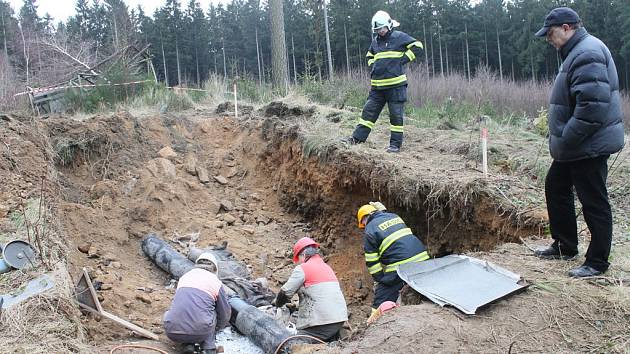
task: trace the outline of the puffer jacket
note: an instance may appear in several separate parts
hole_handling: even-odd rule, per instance
[[[407,84],[407,79],[405,73],[404,65],[411,61],[415,60],[416,54],[423,46],[421,42],[403,32],[394,30],[389,32],[384,36],[375,35],[372,41],[367,54],[368,64],[371,68],[371,85],[373,89],[382,90],[402,86]]]
[[[552,158],[560,162],[575,161],[615,153],[621,150],[624,144],[624,132],[617,71],[609,49],[597,38],[591,35],[583,28],[579,28],[560,50],[563,63],[555,81],[551,94],[548,120],[550,137],[549,147]]]

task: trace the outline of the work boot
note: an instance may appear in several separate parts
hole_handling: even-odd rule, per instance
[[[540,258],[545,259],[553,259],[570,260],[574,258],[577,254],[577,252],[572,253],[568,252],[563,252],[558,248],[554,246],[548,246],[548,247],[540,249],[534,251],[534,255]]]
[[[185,354],[192,354],[196,353],[196,351],[195,344],[183,344],[182,349],[182,353]]]
[[[363,142],[356,139],[352,136],[348,136],[350,137],[345,137],[340,139],[342,143],[344,143],[350,145],[354,145],[362,143]]]
[[[386,150],[386,152],[391,153],[399,153],[400,151],[400,147],[393,146],[389,146]]]
[[[595,276],[601,275],[603,272],[586,265],[582,265],[582,266],[572,269],[568,272],[568,276],[575,278],[581,278]]]

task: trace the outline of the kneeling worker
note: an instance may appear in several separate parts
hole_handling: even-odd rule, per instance
[[[293,248],[293,262],[297,264],[288,280],[282,287],[273,303],[276,307],[280,307],[290,301],[291,297],[297,292],[299,297],[299,304],[297,324],[298,334],[304,334],[313,336],[325,341],[331,341],[337,339],[343,324],[348,318],[347,306],[337,278],[332,268],[325,263],[319,254],[319,244],[310,238],[305,237],[297,241]]]
[[[221,281],[217,278],[218,270],[218,263],[214,255],[210,253],[203,253],[197,258],[195,267],[183,275],[179,280],[176,292],[170,308],[164,315],[164,326],[167,337],[175,342],[184,344],[183,353],[194,353],[195,344],[200,344],[204,354],[212,354],[216,353],[215,335],[216,331],[228,326],[231,314],[231,310],[226,292]]]
[[[370,274],[377,283],[372,308],[372,315],[378,312],[378,306],[387,301],[396,302],[400,291],[405,283],[398,275],[396,271],[401,264],[412,262],[420,262],[430,258],[425,246],[412,232],[398,215],[386,211],[384,206],[379,202],[375,202],[361,206],[357,213],[358,227],[365,230],[363,238],[366,265]]]

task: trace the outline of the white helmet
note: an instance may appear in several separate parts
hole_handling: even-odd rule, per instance
[[[379,10],[373,15],[371,23],[373,32],[377,31],[381,28],[386,27],[390,30],[395,27],[397,27],[401,24],[395,20],[391,19],[390,15],[387,12]]]
[[[205,252],[198,256],[198,257],[195,262],[195,264],[200,264],[201,262],[199,261],[207,261],[211,263],[215,266],[216,270],[216,273],[218,273],[219,267],[218,262],[214,254],[207,252]]]

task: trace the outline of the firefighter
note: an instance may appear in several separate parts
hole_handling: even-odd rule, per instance
[[[372,315],[378,312],[378,307],[386,301],[397,302],[400,291],[405,283],[398,275],[396,271],[400,265],[411,262],[420,262],[429,259],[429,255],[424,244],[417,238],[398,215],[388,212],[380,202],[372,202],[361,207],[357,212],[358,227],[364,230],[364,245],[365,259],[368,270],[376,283],[372,308]]]
[[[198,352],[195,347],[200,346],[203,354],[212,354],[216,353],[215,335],[216,331],[228,326],[231,313],[231,308],[228,302],[227,292],[222,283],[218,278],[218,263],[214,255],[210,253],[203,253],[197,258],[195,267],[186,273],[179,279],[176,292],[169,309],[164,316],[164,327],[166,336],[174,342],[183,343],[183,353],[191,353]]]
[[[289,302],[292,296],[297,293],[299,297],[299,305],[297,323],[298,334],[304,334],[313,336],[325,341],[331,341],[337,339],[344,322],[348,319],[347,306],[337,278],[332,268],[325,263],[319,253],[319,244],[310,238],[304,237],[297,241],[293,248],[293,262],[297,264],[288,280],[282,287],[272,304],[275,306],[280,307]]]
[[[423,46],[421,42],[401,31],[392,30],[400,24],[391,18],[387,12],[377,11],[373,17],[371,22],[373,34],[373,38],[367,54],[368,65],[371,69],[371,88],[360,119],[351,137],[343,138],[344,143],[356,144],[365,142],[386,103],[387,102],[390,116],[390,140],[387,152],[396,153],[400,151],[403,140],[403,121],[404,103],[407,99],[407,79],[405,74],[404,65],[416,59],[416,55]]]

